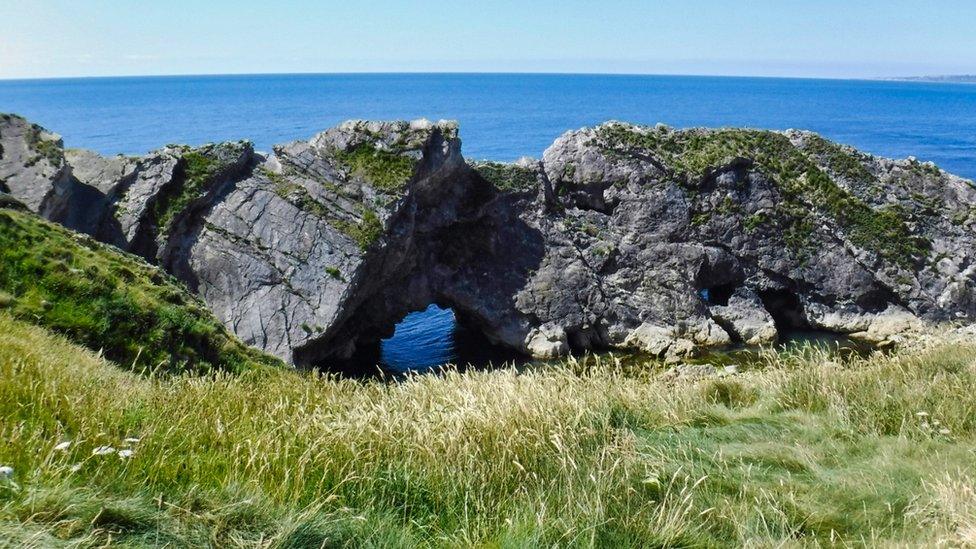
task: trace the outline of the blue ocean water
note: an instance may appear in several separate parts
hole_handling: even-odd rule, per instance
[[[211,141],[248,138],[265,151],[273,144],[303,138],[350,118],[395,119],[406,118],[455,119],[460,122],[464,153],[468,158],[511,160],[523,155],[538,156],[562,132],[612,119],[651,124],[661,122],[674,126],[742,126],[773,129],[808,129],[875,154],[930,160],[959,175],[976,179],[976,85],[914,82],[670,76],[475,74],[341,74],[337,75],[286,75],[102,78],[17,81],[0,81],[0,112],[19,113],[63,135],[67,146],[89,148],[105,153],[142,153],[167,143],[197,144]]]
[[[381,362],[399,371],[412,370],[420,370],[457,361],[458,357],[457,343],[454,338],[456,323],[456,319],[452,310],[430,305],[426,310],[408,314],[396,327],[393,336],[381,342]]]
[[[459,120],[465,157],[478,159],[513,160],[523,155],[539,157],[553,140],[566,131],[612,119],[649,124],[661,122],[674,126],[737,126],[774,129],[807,129],[875,154],[899,158],[912,155],[968,178],[976,178],[976,85],[914,82],[665,76],[477,74],[342,74],[109,78],[0,81],[0,112],[18,113],[63,135],[67,147],[89,148],[105,154],[139,154],[168,143],[198,144],[222,140],[252,139],[260,150],[269,150],[272,144],[307,138],[348,118],[382,119],[439,118]],[[394,370],[421,369],[451,361],[483,361],[493,357],[478,354],[483,343],[470,344],[449,310],[433,308],[409,316],[381,347],[381,360]]]

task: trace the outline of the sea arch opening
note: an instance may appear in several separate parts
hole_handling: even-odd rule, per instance
[[[360,342],[355,353],[342,370],[360,375],[389,375],[398,376],[416,372],[423,373],[435,372],[450,367],[460,370],[484,368],[506,364],[523,364],[529,361],[529,357],[517,351],[490,341],[476,325],[465,320],[464,314],[452,307],[444,304],[430,303],[425,307],[406,313],[389,328],[382,331],[385,337]]]

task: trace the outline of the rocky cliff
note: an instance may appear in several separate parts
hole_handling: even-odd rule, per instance
[[[819,329],[886,344],[921,323],[976,320],[976,189],[972,183],[912,159],[897,161],[872,157],[810,133],[641,127],[615,122],[564,134],[537,161],[468,163],[462,158],[456,125],[446,122],[349,122],[306,140],[276,146],[271,154],[256,153],[248,142],[166,147],[141,157],[103,157],[87,151],[64,150],[58,137],[16,116],[0,118],[0,189],[43,216],[152,261],[182,280],[243,340],[300,366],[325,365],[376,344],[407,313],[434,303],[454,309],[460,321],[497,343],[544,358],[586,349],[632,347],[663,356],[678,356],[738,342],[769,343],[789,329]]]

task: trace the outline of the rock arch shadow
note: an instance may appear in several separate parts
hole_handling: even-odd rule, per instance
[[[379,359],[380,341],[392,337],[396,326],[407,314],[425,310],[431,305],[452,310],[456,316],[459,336],[472,345],[480,343],[511,349],[521,349],[531,322],[515,308],[514,298],[541,264],[545,253],[543,233],[519,217],[515,201],[532,200],[534,196],[500,192],[471,169],[464,169],[445,184],[432,184],[413,193],[388,226],[397,228],[379,252],[369,254],[357,282],[356,301],[348,304],[339,318],[321,337],[295,351],[295,364],[301,367],[358,374],[374,371]],[[444,217],[444,211],[453,212],[449,218]]]

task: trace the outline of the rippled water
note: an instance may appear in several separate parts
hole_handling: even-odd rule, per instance
[[[456,361],[457,347],[454,339],[456,324],[456,319],[452,310],[440,308],[432,304],[427,310],[408,314],[397,326],[392,337],[381,342],[381,364],[398,371],[413,370],[421,370]]]
[[[528,363],[529,359],[512,351],[493,345],[478,333],[459,325],[452,310],[430,305],[426,310],[409,314],[397,325],[393,336],[380,343],[380,363],[386,369],[395,373],[410,371],[428,371],[449,363],[463,368],[468,365],[479,366]]]

